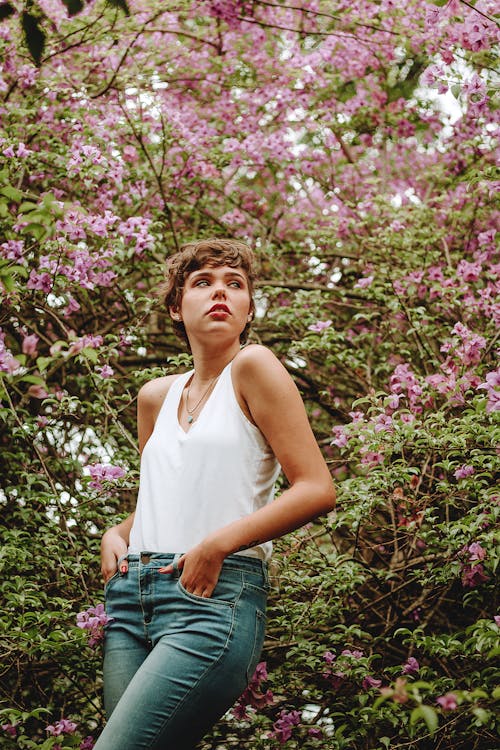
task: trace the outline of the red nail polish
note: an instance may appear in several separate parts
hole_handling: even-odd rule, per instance
[[[120,570],[122,574],[127,572],[127,567],[126,565],[122,565],[120,569]]]

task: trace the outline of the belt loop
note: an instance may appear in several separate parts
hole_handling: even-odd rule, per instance
[[[175,553],[171,564],[173,569],[173,577],[175,578],[179,578],[181,573],[180,572],[178,567],[178,563],[183,554],[180,553]]]
[[[268,588],[269,584],[269,569],[267,561],[261,560],[262,566],[262,571],[263,575],[264,583]]]

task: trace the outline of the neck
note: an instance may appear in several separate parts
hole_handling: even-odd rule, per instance
[[[208,382],[219,375],[226,366],[236,355],[240,349],[239,341],[235,346],[218,351],[210,350],[201,350],[196,347],[192,347],[193,355],[193,362],[197,384],[209,383]]]

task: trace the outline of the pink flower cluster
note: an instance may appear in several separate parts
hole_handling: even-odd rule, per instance
[[[479,543],[474,542],[469,545],[461,549],[459,555],[462,559],[461,576],[462,584],[464,588],[474,588],[489,580],[489,576],[485,571],[482,562],[486,557],[486,551]]]
[[[5,334],[0,328],[0,372],[5,372],[11,374],[15,372],[20,366],[20,362],[15,358],[10,350],[5,344]]]
[[[473,333],[464,323],[457,322],[452,330],[452,334],[456,337],[455,341],[447,342],[441,346],[441,352],[449,352],[459,359],[461,363],[467,366],[476,364],[480,361],[482,349],[486,347],[486,339],[482,336]]]
[[[487,413],[495,412],[500,410],[500,367],[497,370],[490,372],[486,375],[486,381],[481,383],[476,387],[479,389],[485,389],[487,394],[488,399],[486,409]]]
[[[103,640],[104,636],[104,626],[112,620],[105,612],[104,605],[101,603],[94,607],[90,607],[86,610],[77,614],[77,627],[84,629],[89,631],[89,646],[93,648]]]
[[[260,662],[257,666],[254,674],[248,686],[242,694],[233,709],[233,713],[236,718],[243,720],[248,718],[247,708],[261,709],[268,705],[272,705],[274,698],[272,691],[269,689],[263,692],[261,688],[262,683],[266,681],[268,677],[266,662]]]
[[[76,730],[78,725],[74,722],[73,722],[64,718],[58,721],[53,725],[48,725],[45,730],[52,736],[59,736],[62,734],[73,734]]]
[[[422,388],[416,376],[411,369],[411,365],[407,363],[403,363],[396,366],[394,371],[390,378],[390,389],[392,393],[398,394],[402,394],[406,393],[408,399],[410,410],[418,414],[423,410],[420,404],[422,393]]]
[[[98,463],[90,465],[87,467],[92,480],[89,484],[90,487],[94,489],[102,489],[102,482],[115,481],[125,476],[126,472],[122,467],[109,464]]]
[[[331,320],[321,321],[318,320],[317,322],[308,326],[308,330],[319,333],[328,328],[332,325],[332,321]]]
[[[301,716],[299,712],[295,710],[288,712],[286,710],[282,710],[278,719],[273,724],[273,730],[269,732],[268,737],[276,739],[282,744],[285,744],[292,736],[293,727],[300,725],[301,721]]]

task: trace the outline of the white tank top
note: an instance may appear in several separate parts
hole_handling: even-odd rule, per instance
[[[143,552],[184,553],[200,542],[208,534],[235,520],[245,517],[269,503],[274,498],[274,486],[280,467],[269,445],[260,430],[248,420],[242,411],[235,396],[229,363],[222,372],[212,392],[187,433],[178,421],[178,411],[183,389],[194,371],[180,375],[171,385],[159,413],[152,433],[143,450],[141,462],[139,491],[135,519],[130,533],[129,552],[135,554]],[[273,549],[270,541],[240,553],[268,560]]]

